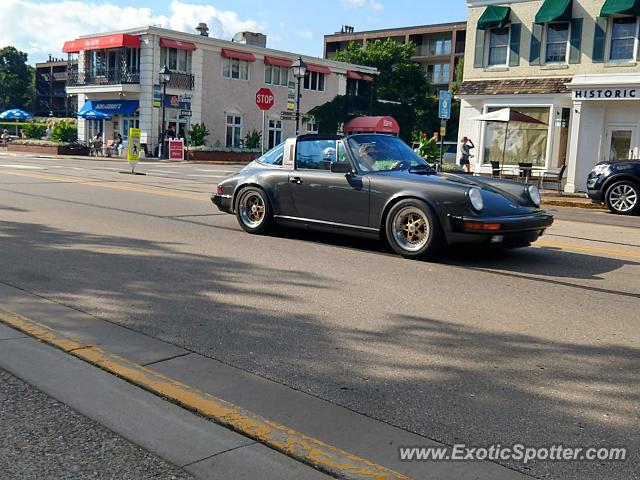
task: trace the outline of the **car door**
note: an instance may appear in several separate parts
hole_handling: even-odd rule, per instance
[[[331,171],[331,162],[349,162],[342,141],[331,139],[298,139],[296,147],[295,168],[289,173],[289,185],[297,218],[325,223],[368,227],[369,195],[368,182],[360,175],[353,173],[335,173]]]

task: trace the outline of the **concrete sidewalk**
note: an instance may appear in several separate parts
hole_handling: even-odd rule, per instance
[[[272,429],[284,424],[286,431],[299,438],[298,446],[311,442],[332,452],[348,452],[344,462],[359,458],[383,472],[381,476],[357,475],[354,469],[340,470],[345,465],[333,462],[333,474],[338,478],[436,478],[444,480],[485,479],[498,480],[531,478],[490,461],[438,462],[404,462],[399,459],[398,446],[444,446],[438,442],[362,415],[212,359],[138,333],[5,285],[0,285],[0,320],[13,325],[11,317],[25,319],[21,325],[41,340],[52,342],[54,337],[64,335],[67,353],[62,352],[6,327],[0,331],[6,339],[0,352],[0,366],[141,446],[200,478],[316,479],[326,476],[254,440],[261,435],[250,429],[240,435],[202,418],[90,365],[95,364],[108,371],[113,371],[108,362],[96,354],[96,350],[106,352],[127,368],[122,369],[124,377],[150,391],[162,391],[160,386],[165,378],[171,388],[163,397],[170,398],[176,387],[188,393],[180,402],[185,408],[203,413],[200,403],[213,396],[220,402],[231,402],[240,413],[239,431],[256,415],[268,422]],[[305,461],[312,464],[318,458],[320,469],[331,470],[317,453]],[[288,447],[281,448],[266,435],[267,446],[288,452]],[[43,326],[47,335],[37,334],[38,328],[24,327],[35,324]],[[142,370],[143,375],[126,375],[137,369]]]

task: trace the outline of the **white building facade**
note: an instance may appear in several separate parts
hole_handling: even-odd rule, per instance
[[[544,171],[567,165],[563,190],[569,192],[586,191],[586,176],[597,162],[605,160],[621,160],[640,157],[640,0],[513,0],[509,2],[493,0],[467,0],[469,13],[464,80],[456,96],[461,99],[460,133],[473,139],[476,145],[475,170],[481,172],[491,171],[490,161],[502,161],[506,130],[505,124],[476,121],[475,117],[499,108],[510,107],[539,120],[545,124],[509,124],[503,164],[516,166],[520,162],[532,163],[535,170]]]
[[[204,123],[211,134],[206,138],[206,144],[224,147],[239,147],[246,134],[253,130],[262,131],[263,113],[256,105],[256,92],[266,87],[274,94],[274,106],[264,114],[264,147],[268,148],[295,134],[294,110],[296,82],[289,66],[300,56],[307,66],[307,75],[301,82],[301,133],[316,131],[317,125],[306,114],[309,110],[347,92],[348,82],[371,82],[376,69],[269,49],[262,46],[216,39],[202,34],[192,34],[153,27],[137,29],[84,37],[65,43],[62,51],[78,58],[78,73],[67,81],[67,94],[78,96],[78,134],[80,139],[90,140],[98,131],[103,131],[103,138],[108,139],[119,133],[127,140],[130,126],[140,128],[149,153],[156,152],[162,130],[162,104],[164,100],[165,128],[172,127],[182,137],[193,123]],[[166,65],[172,73],[166,87],[160,83],[159,72]],[[108,115],[107,119],[91,119]]]

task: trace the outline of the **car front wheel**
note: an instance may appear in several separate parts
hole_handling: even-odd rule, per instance
[[[236,207],[236,217],[241,227],[246,231],[253,234],[262,234],[267,233],[272,226],[273,222],[273,218],[270,203],[264,191],[255,187],[246,187],[239,192]]]
[[[607,191],[606,196],[606,204],[611,212],[624,215],[633,214],[639,210],[640,202],[640,188],[633,182],[626,180],[625,180],[614,183]]]
[[[423,201],[416,199],[406,199],[398,202],[391,209],[386,219],[385,229],[387,241],[395,252],[407,258],[426,258],[435,255],[443,244],[443,235],[440,223],[430,207]]]

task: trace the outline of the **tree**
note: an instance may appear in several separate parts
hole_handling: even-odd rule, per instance
[[[337,53],[333,60],[375,67],[380,73],[374,77],[373,86],[368,96],[339,96],[330,102],[315,108],[310,112],[317,120],[321,133],[335,133],[339,123],[345,123],[355,117],[365,115],[389,115],[394,117],[400,125],[400,137],[410,143],[413,130],[438,131],[439,125],[437,118],[437,104],[430,95],[430,86],[425,73],[421,66],[411,60],[415,47],[414,43],[400,44],[392,39],[369,41],[365,48],[352,41],[345,50]]]
[[[30,110],[34,93],[34,68],[27,64],[27,54],[19,51],[14,47],[8,46],[0,49],[0,110],[5,110],[11,108],[19,108],[25,110]]]

